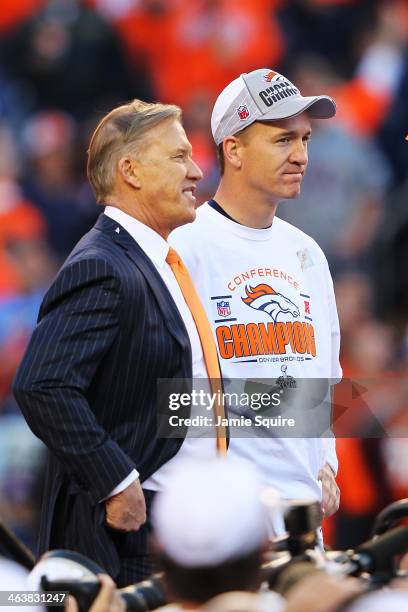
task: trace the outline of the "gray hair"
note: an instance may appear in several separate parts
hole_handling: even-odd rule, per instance
[[[101,119],[92,135],[88,151],[87,175],[98,203],[102,203],[113,191],[118,162],[121,156],[136,151],[135,144],[141,141],[147,132],[153,127],[168,118],[181,119],[181,110],[178,106],[158,103],[148,103],[134,98],[133,101],[115,108]]]

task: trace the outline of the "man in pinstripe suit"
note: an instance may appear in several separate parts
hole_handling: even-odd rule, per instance
[[[99,563],[122,585],[140,580],[152,571],[151,557],[147,553],[149,506],[154,493],[166,486],[168,470],[194,455],[215,456],[214,439],[188,440],[159,438],[157,430],[156,382],[158,378],[207,377],[200,341],[193,319],[166,259],[168,251],[167,237],[174,228],[195,220],[195,185],[203,175],[191,157],[192,151],[182,126],[179,107],[135,101],[115,109],[101,120],[92,137],[88,154],[88,176],[98,202],[107,206],[95,225],[78,243],[64,264],[43,301],[37,325],[14,382],[14,393],[31,429],[50,448],[40,535],[40,552],[52,548],[68,548],[84,553]]]

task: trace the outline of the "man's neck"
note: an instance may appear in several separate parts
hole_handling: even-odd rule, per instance
[[[227,182],[221,180],[220,184],[214,197],[214,199],[231,218],[242,225],[252,228],[259,229],[264,229],[271,226],[277,209],[278,204],[261,198],[258,194],[248,193],[236,187],[232,188]]]
[[[165,239],[166,241],[170,233],[170,229],[159,225],[154,217],[149,211],[147,207],[140,206],[137,202],[127,202],[126,199],[121,200],[115,196],[106,198],[105,204],[117,208],[153,230]]]

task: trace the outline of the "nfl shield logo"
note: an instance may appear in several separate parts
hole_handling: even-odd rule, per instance
[[[246,105],[242,105],[238,107],[237,111],[240,119],[243,120],[247,119],[249,117],[250,113],[248,108]]]
[[[219,301],[221,302],[217,302],[217,311],[219,316],[225,317],[230,315],[231,311],[230,306],[228,301]]]

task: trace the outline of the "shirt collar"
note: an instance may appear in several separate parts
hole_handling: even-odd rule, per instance
[[[163,268],[169,249],[169,245],[166,240],[151,228],[131,216],[120,209],[113,206],[106,206],[104,212],[105,215],[117,222],[129,233],[155,265]]]

